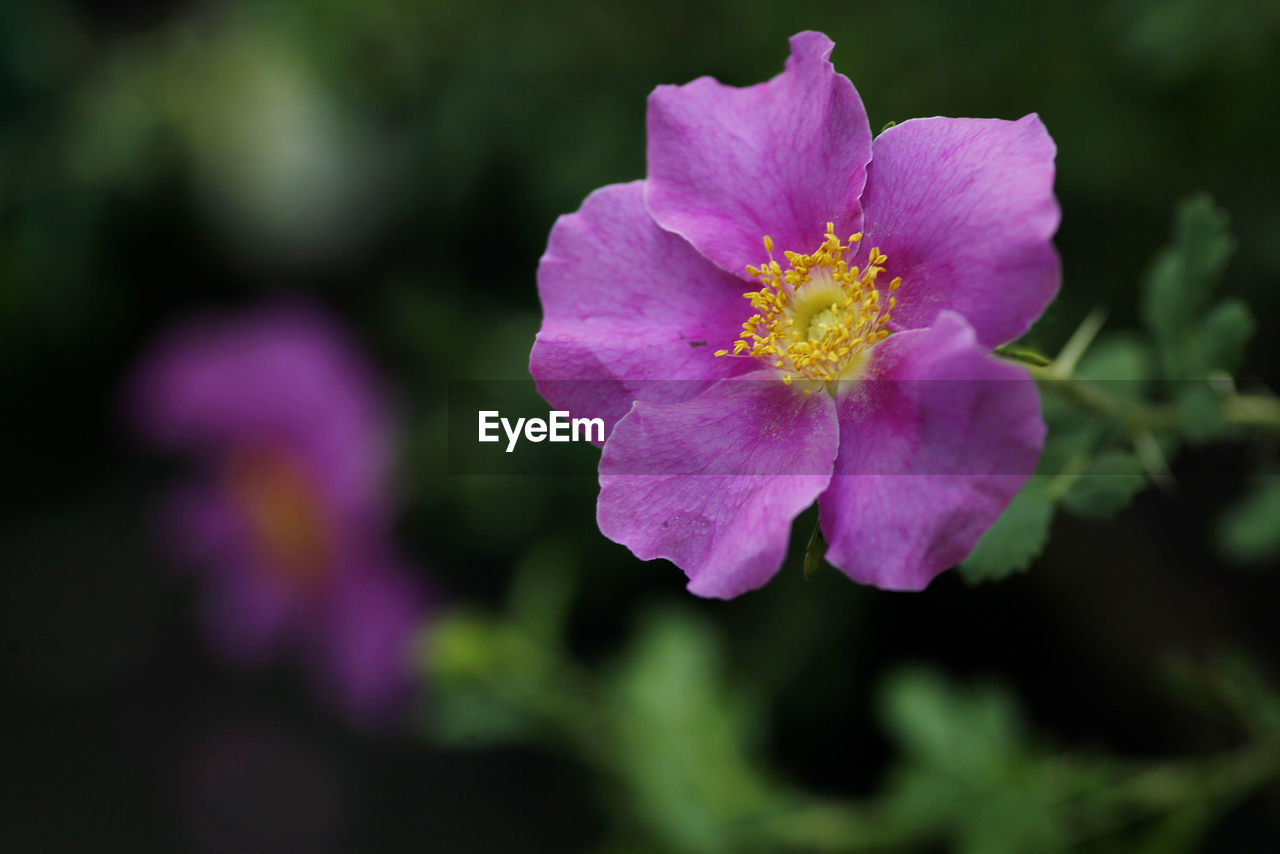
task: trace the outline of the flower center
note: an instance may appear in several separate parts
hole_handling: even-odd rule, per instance
[[[265,564],[295,585],[311,587],[328,575],[331,568],[332,546],[327,524],[327,514],[310,478],[300,464],[289,455],[275,450],[254,448],[233,453],[226,467],[227,486],[243,512]]]
[[[828,223],[824,242],[811,256],[788,251],[783,252],[790,268],[784,270],[773,258],[773,240],[766,235],[763,242],[770,261],[762,268],[747,266],[747,272],[762,283],[760,290],[743,294],[757,312],[743,324],[743,332],[732,348],[732,355],[748,355],[765,361],[782,371],[782,380],[789,385],[795,378],[829,383],[856,377],[862,368],[866,351],[891,333],[886,326],[897,299],[891,296],[883,303],[875,282],[888,258],[876,248],[870,249],[866,268],[850,267],[844,257],[863,235],[851,235],[846,245],[834,233],[833,223]],[[888,292],[897,291],[902,281],[896,277],[888,284]],[[730,355],[730,350],[718,350],[716,356]]]

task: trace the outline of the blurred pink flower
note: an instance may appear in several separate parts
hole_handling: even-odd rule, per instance
[[[376,374],[336,322],[312,308],[289,303],[236,317],[192,319],[169,332],[143,359],[131,387],[130,404],[138,431],[155,446],[189,453],[197,462],[197,476],[173,495],[164,520],[178,559],[200,571],[205,587],[204,615],[210,644],[219,655],[238,663],[259,664],[285,651],[302,659],[320,690],[359,723],[378,723],[399,713],[414,687],[409,642],[427,606],[422,583],[397,551],[391,537],[391,417]]]

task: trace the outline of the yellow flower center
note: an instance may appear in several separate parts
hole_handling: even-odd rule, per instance
[[[781,369],[783,382],[790,384],[796,379],[827,383],[856,378],[864,364],[866,351],[891,333],[886,327],[897,298],[890,296],[885,303],[875,283],[888,258],[876,248],[869,250],[866,268],[850,267],[844,257],[863,235],[853,234],[845,245],[834,233],[833,223],[828,223],[824,242],[812,255],[784,252],[790,269],[784,270],[773,258],[773,240],[766,235],[763,242],[770,261],[762,268],[747,266],[747,272],[762,283],[760,290],[743,294],[757,312],[743,324],[743,332],[732,348],[732,355],[750,355]],[[887,289],[890,293],[900,288],[901,278],[892,278]],[[718,350],[715,356],[729,356],[730,350]]]
[[[239,449],[230,456],[225,473],[231,493],[237,500],[268,567],[296,586],[309,589],[322,581],[332,570],[332,544],[327,513],[308,474],[291,455],[274,449]]]

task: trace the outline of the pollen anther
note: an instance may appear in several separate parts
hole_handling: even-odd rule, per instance
[[[810,256],[787,250],[783,253],[790,268],[785,270],[772,257],[774,243],[768,235],[762,239],[770,260],[760,267],[747,266],[747,273],[761,282],[760,290],[743,293],[756,313],[743,324],[743,332],[733,345],[732,355],[747,355],[764,360],[782,371],[782,380],[789,385],[796,379],[833,383],[846,378],[862,363],[862,352],[888,336],[889,313],[896,305],[896,296],[882,301],[876,281],[888,259],[876,246],[868,251],[866,268],[849,267],[844,255],[863,238],[861,232],[850,235],[847,245],[835,236],[833,223],[828,222],[824,242]],[[892,293],[902,285],[898,276],[884,288]],[[730,355],[728,350],[719,350],[715,356]]]

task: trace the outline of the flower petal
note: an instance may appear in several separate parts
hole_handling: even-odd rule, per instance
[[[825,394],[806,395],[781,383],[770,370],[719,383],[696,399],[667,406],[638,402],[616,428],[605,445],[600,466],[601,491],[597,508],[598,526],[607,537],[628,546],[640,559],[667,558],[682,568],[689,578],[688,590],[701,596],[728,598],[763,585],[777,571],[785,555],[792,521],[827,485],[838,441],[834,402]]]
[[[854,86],[827,61],[834,43],[822,33],[806,31],[790,38],[791,52],[784,71],[766,83],[744,88],[726,86],[707,76],[684,86],[659,86],[649,97],[646,201],[656,221],[664,228],[686,237],[704,256],[729,272],[745,277],[745,265],[765,262],[763,235],[770,235],[778,249],[809,253],[821,244],[828,220],[835,224],[836,233],[844,237],[860,229],[861,211],[858,200],[866,180],[866,165],[871,156],[871,137],[865,111]]]
[[[636,400],[665,401],[685,399],[700,393],[714,381],[759,367],[754,359],[714,357],[715,350],[731,347],[750,311],[741,281],[708,264],[684,239],[658,228],[644,208],[641,182],[604,187],[588,196],[578,212],[558,219],[538,269],[538,289],[545,316],[531,355],[530,369],[547,401],[578,416],[606,418],[606,435]]]
[[[865,214],[863,247],[878,246],[888,257],[886,274],[903,278],[894,317],[901,328],[929,327],[940,311],[950,309],[961,313],[975,328],[979,342],[990,347],[1013,340],[1027,330],[1056,294],[1060,281],[1060,263],[1051,241],[1061,217],[1053,192],[1055,144],[1036,114],[1018,120],[929,118],[909,120],[886,130],[876,138],[862,201]]]
[[[933,328],[896,333],[873,349],[872,379],[857,384],[839,403],[840,450],[831,484],[820,500],[821,526],[830,546],[826,558],[856,581],[895,590],[917,590],[968,555],[983,532],[993,523],[1035,467],[1046,434],[1035,384],[1021,368],[988,355],[977,343],[973,329],[957,313],[942,312]]]
[[[391,721],[404,712],[415,688],[410,641],[425,617],[428,601],[411,568],[390,553],[386,544],[368,543],[350,553],[347,571],[334,579],[311,628],[313,649],[312,672],[319,685],[351,719],[366,725],[377,725]]]
[[[208,592],[202,606],[204,627],[211,647],[226,660],[255,666],[269,660],[278,653],[300,613],[298,596],[264,566],[239,513],[222,492],[206,484],[190,485],[174,493],[159,520],[163,527],[166,548],[180,564],[201,573]]]
[[[284,447],[303,459],[334,513],[350,521],[379,520],[387,515],[391,433],[390,405],[373,368],[334,319],[305,303],[282,302],[240,317],[198,317],[177,327],[146,355],[134,379],[131,401],[138,432],[160,446],[198,452],[216,463],[232,448]]]

